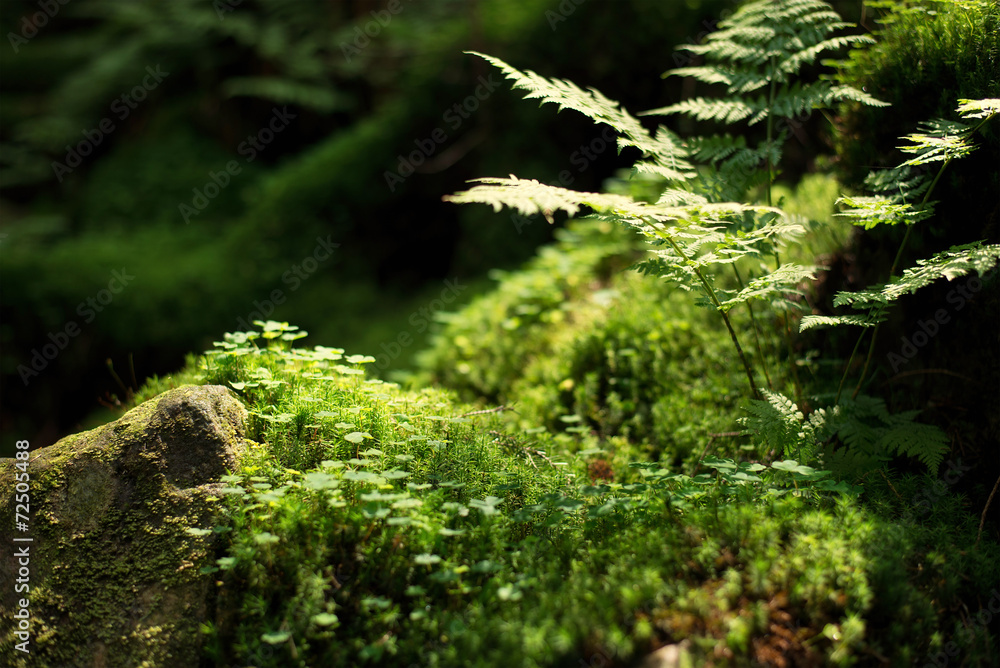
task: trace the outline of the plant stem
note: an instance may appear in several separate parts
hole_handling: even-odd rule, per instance
[[[800,408],[803,406],[801,385],[795,360],[794,348],[792,338],[792,334],[788,312],[786,311],[783,317],[783,332],[788,351],[790,368],[792,373],[792,378],[796,396],[796,403]],[[780,256],[776,249],[774,253],[775,264],[775,272],[781,268]]]
[[[881,323],[877,323],[874,328],[872,337],[862,372],[857,384],[852,394],[852,400],[857,398],[868,372],[873,356],[876,342]],[[891,281],[895,275],[912,229],[913,225],[908,225],[890,269],[888,281]],[[945,170],[951,162],[951,158],[947,158],[943,162],[920,203],[920,207],[925,206],[929,200],[930,196]],[[848,369],[853,357],[848,361]]]
[[[846,366],[844,374],[842,376],[834,403],[834,405],[839,404],[840,399],[847,376],[852,362],[863,340],[863,338],[867,328],[863,328],[853,349]]]
[[[713,304],[723,319],[739,357],[745,370],[752,394],[756,399],[761,397],[753,376],[752,368],[745,354],[726,312],[717,297],[716,293],[693,260],[689,258],[670,235],[661,231],[654,226],[650,226],[660,237],[664,239],[695,273]]]
[[[769,74],[770,83],[768,109],[766,124],[766,159],[767,171],[766,198],[768,207],[772,206],[772,190],[771,190],[773,179],[771,157],[771,148],[773,133],[773,111],[776,94],[777,81],[775,75],[775,58],[773,55],[770,60],[771,71]]]
[[[773,386],[760,339],[759,330],[757,324],[753,307],[751,302],[747,301],[747,306],[754,333],[755,342],[758,352],[763,372],[769,389],[773,391]],[[737,267],[734,263],[732,266],[739,286],[741,290],[745,287]]]

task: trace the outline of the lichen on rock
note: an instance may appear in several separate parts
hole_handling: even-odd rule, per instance
[[[16,594],[13,584],[19,572],[13,549],[5,549],[0,560],[0,657],[4,666],[198,666],[202,636],[198,626],[208,619],[213,580],[202,568],[214,564],[217,534],[193,535],[188,528],[211,529],[222,517],[217,497],[221,476],[235,468],[244,448],[246,410],[229,389],[219,386],[183,386],[158,396],[103,427],[64,438],[52,446],[32,451],[29,465],[30,531],[17,535],[29,538],[30,561],[29,592]],[[0,459],[0,521],[7,535],[15,523],[15,459]],[[18,599],[27,596],[30,601],[30,656],[15,650],[13,613]]]

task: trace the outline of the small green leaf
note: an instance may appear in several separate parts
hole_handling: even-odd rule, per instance
[[[291,637],[291,633],[287,631],[281,631],[277,632],[267,633],[261,635],[261,640],[268,644],[275,645],[284,643]]]
[[[313,623],[319,626],[330,626],[339,622],[337,615],[330,613],[320,613],[313,616],[311,619]]]
[[[414,562],[419,565],[431,565],[436,564],[442,561],[441,557],[437,555],[428,553],[418,554],[414,559]]]
[[[267,545],[276,543],[280,542],[280,538],[275,535],[265,531],[259,534],[256,534],[254,537],[255,542],[259,545]]]

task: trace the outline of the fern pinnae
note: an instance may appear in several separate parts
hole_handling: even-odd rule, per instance
[[[645,171],[659,173],[672,180],[684,180],[694,175],[694,169],[687,159],[682,141],[665,128],[659,127],[654,136],[633,116],[595,89],[584,90],[572,82],[560,79],[549,79],[529,70],[521,71],[494,57],[474,51],[468,53],[482,58],[502,71],[507,79],[512,80],[514,88],[528,91],[524,99],[538,99],[542,105],[549,103],[556,104],[559,110],[572,109],[599,123],[606,124],[619,133],[618,146],[619,152],[629,146],[637,148],[653,160],[645,166]]]
[[[841,198],[841,202],[856,207],[848,212],[857,219],[856,224],[869,228],[882,224],[907,224],[906,230],[889,271],[889,286],[870,289],[852,297],[838,295],[834,303],[868,306],[867,321],[875,324],[863,367],[852,397],[857,397],[868,374],[885,309],[900,296],[916,290],[942,277],[951,278],[973,269],[982,274],[1000,260],[992,246],[980,247],[979,243],[954,247],[927,260],[918,262],[918,267],[907,271],[902,278],[896,280],[896,273],[914,224],[931,217],[934,209],[930,197],[950,162],[968,155],[974,150],[971,139],[984,125],[1000,113],[1000,99],[989,98],[978,100],[960,99],[956,112],[965,120],[979,120],[974,127],[961,122],[941,120],[930,121],[921,125],[923,132],[907,134],[903,139],[909,143],[899,149],[915,155],[881,178],[871,176],[865,181],[885,193],[893,189],[892,177],[899,177],[898,193],[870,198]],[[939,168],[928,184],[925,174],[912,178],[911,168],[940,162]],[[840,385],[842,389],[865,332],[862,331],[845,368]],[[907,199],[922,193],[921,201],[915,205]],[[857,320],[845,319],[835,324],[857,324]],[[811,320],[809,326],[821,326],[825,321]]]

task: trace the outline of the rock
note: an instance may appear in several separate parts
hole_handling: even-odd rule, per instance
[[[654,652],[646,656],[638,668],[689,668],[693,665],[690,656],[688,653],[689,645],[689,641],[684,640],[677,644],[665,645]]]
[[[0,664],[20,666],[155,667],[197,666],[202,658],[200,624],[209,618],[214,578],[200,569],[214,565],[217,533],[187,530],[212,528],[221,518],[219,477],[234,469],[244,447],[246,411],[229,389],[219,386],[183,386],[158,396],[103,427],[64,438],[52,446],[31,452],[28,465],[30,510],[27,531],[15,531],[16,494],[17,460],[0,458],[0,533],[3,537],[0,582]],[[12,618],[21,598],[29,599],[29,655],[18,651],[17,620]],[[28,547],[28,593],[15,593],[21,558],[15,554]],[[13,542],[23,536],[32,542]]]

